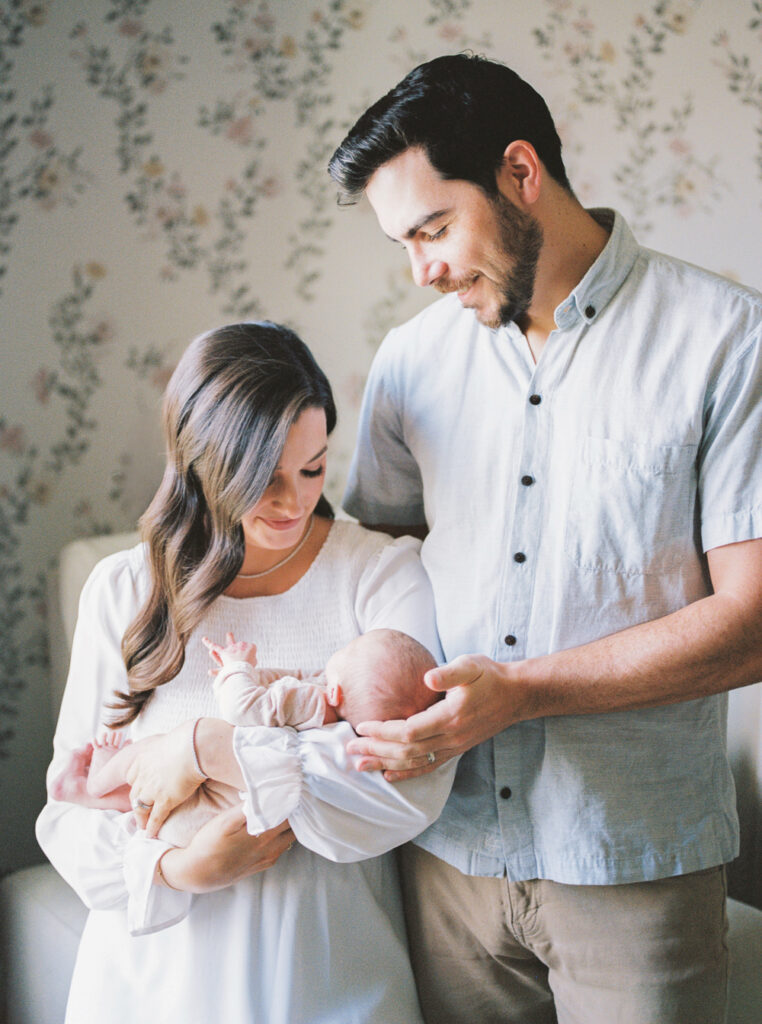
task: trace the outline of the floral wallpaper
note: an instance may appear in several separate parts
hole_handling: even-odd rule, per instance
[[[586,205],[613,205],[627,216],[642,241],[758,287],[762,284],[758,239],[762,196],[762,0],[535,0],[148,0],[0,0],[0,561],[0,756],[2,767],[0,871],[40,858],[32,835],[52,733],[47,684],[46,586],[60,548],[76,536],[132,529],[158,482],[162,459],[157,417],[161,390],[182,348],[201,330],[233,319],[264,316],[288,323],[303,335],[334,383],[340,412],[328,483],[329,497],[338,502],[353,441],[357,410],[369,362],[385,331],[432,299],[413,287],[403,255],[384,241],[368,208],[339,209],[324,167],[335,146],[360,112],[416,64],[440,53],[470,49],[506,61],[540,89],[557,118],[572,183]]]

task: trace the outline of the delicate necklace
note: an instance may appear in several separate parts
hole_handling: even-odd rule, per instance
[[[235,578],[240,578],[248,580],[260,578],[265,576],[280,568],[293,559],[306,543],[312,531],[314,523],[314,515],[312,515],[308,526],[302,537],[294,549],[283,559],[264,571],[246,574],[242,573],[237,574]]]

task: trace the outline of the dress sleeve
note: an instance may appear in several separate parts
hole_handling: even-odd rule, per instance
[[[77,893],[89,909],[125,909],[131,934],[142,934],[174,923],[186,915],[192,896],[152,884],[157,860],[170,847],[159,840],[148,840],[144,832],[137,830],[131,813],[89,808],[49,798],[36,823],[37,841],[55,868]],[[82,590],[68,678],[54,740],[54,758],[48,770],[48,782],[62,772],[74,750],[82,747],[103,729],[105,706],[116,690],[126,687],[126,675],[121,656],[121,637],[142,601],[139,566],[142,560],[138,550],[111,555],[96,566]]]
[[[335,862],[357,861],[380,855],[415,837],[438,817],[450,792],[457,762],[454,758],[425,776],[393,784],[386,781],[381,772],[357,772],[356,759],[347,754],[346,745],[355,734],[348,722],[342,722],[322,728],[298,733],[289,729],[235,728],[233,741],[234,751],[245,780],[246,789],[242,794],[249,833],[257,834],[287,819],[301,845]]]
[[[386,544],[369,560],[360,578],[355,598],[355,613],[361,633],[376,628],[395,629],[410,635],[430,651],[435,660],[440,663],[444,660],[437,630],[433,590],[420,558],[421,541],[405,535]]]

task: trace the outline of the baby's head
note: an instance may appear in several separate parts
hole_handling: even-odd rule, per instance
[[[431,705],[440,696],[425,685],[422,678],[429,669],[436,667],[436,662],[428,650],[408,635],[391,629],[375,629],[356,638],[330,658],[325,668],[328,701],[336,710],[339,717],[348,721],[354,726],[363,721],[384,721],[392,719],[405,719]]]

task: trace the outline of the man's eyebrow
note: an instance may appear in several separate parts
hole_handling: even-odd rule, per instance
[[[430,223],[449,213],[449,208],[442,208],[424,216],[404,233],[403,238],[407,240],[413,239],[419,231]],[[388,236],[393,242],[398,240]]]

